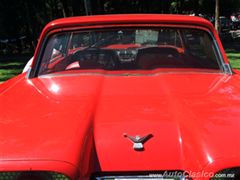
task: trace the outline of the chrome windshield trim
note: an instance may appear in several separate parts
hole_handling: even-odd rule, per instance
[[[29,68],[26,73],[25,78],[28,79],[30,78],[31,69],[33,68]]]
[[[212,33],[209,33],[213,40],[214,45],[217,51],[217,54],[219,58],[221,64],[220,64],[223,69],[223,71],[227,74],[233,75],[233,72],[231,66],[227,63],[225,63],[223,56],[223,55],[220,50],[219,46],[215,38]]]

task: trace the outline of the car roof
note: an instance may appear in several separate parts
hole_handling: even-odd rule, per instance
[[[178,15],[156,14],[119,14],[117,15],[104,15],[84,16],[64,18],[63,18],[55,20],[46,25],[45,30],[47,30],[64,27],[79,26],[97,25],[116,24],[120,24],[135,23],[133,24],[142,23],[152,24],[157,23],[178,24],[193,25],[197,25],[206,27],[212,30],[214,29],[213,25],[207,20],[203,18],[195,16],[182,15]]]

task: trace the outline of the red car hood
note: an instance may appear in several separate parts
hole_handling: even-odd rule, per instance
[[[66,162],[79,167],[84,171],[89,170],[91,160],[90,156],[95,152],[99,163],[99,168],[103,171],[173,170],[199,170],[221,158],[240,158],[240,144],[238,140],[240,136],[240,123],[239,119],[240,113],[240,91],[239,76],[208,73],[165,73],[154,75],[132,76],[90,75],[78,74],[37,78],[29,80],[23,79],[1,94],[0,99],[0,158],[4,160],[50,160]],[[138,135],[143,136],[151,133],[154,136],[144,143],[144,151],[134,151],[132,142],[123,136],[124,132],[132,136]]]

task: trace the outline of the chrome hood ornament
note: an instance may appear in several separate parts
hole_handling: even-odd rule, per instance
[[[151,134],[149,134],[145,136],[141,137],[138,135],[134,137],[135,136],[131,136],[125,133],[124,132],[123,136],[129,139],[133,144],[133,149],[137,151],[143,151],[144,149],[144,148],[143,144],[148,140],[154,136]]]

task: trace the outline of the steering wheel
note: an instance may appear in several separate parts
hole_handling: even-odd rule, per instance
[[[119,68],[119,62],[118,57],[115,51],[110,49],[102,49],[94,47],[90,47],[92,48],[87,48],[83,50],[80,50],[76,52],[72,55],[71,60],[72,62],[77,61],[79,62],[81,68],[86,69],[101,68],[107,70],[114,70]]]

